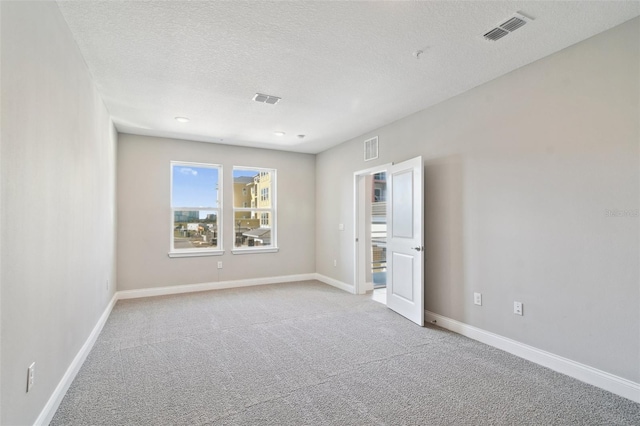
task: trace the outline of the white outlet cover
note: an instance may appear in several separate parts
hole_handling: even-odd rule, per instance
[[[35,362],[33,362],[28,368],[27,392],[29,392],[34,385],[35,373]]]
[[[514,301],[514,314],[522,316],[523,314],[523,306],[521,302]]]
[[[482,294],[480,293],[475,292],[474,295],[474,304],[477,305],[482,305]]]

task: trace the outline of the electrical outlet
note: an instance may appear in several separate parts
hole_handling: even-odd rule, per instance
[[[35,362],[33,362],[28,368],[27,381],[27,385],[26,392],[28,392],[32,389],[34,385],[35,371]]]
[[[514,301],[514,314],[522,316],[523,314],[523,304],[520,302]]]
[[[334,267],[337,267],[337,261],[338,260],[334,259],[333,264]]]
[[[482,294],[477,292],[475,292],[474,295],[474,304],[477,305],[482,305]]]
[[[223,264],[222,261],[218,261],[217,267],[218,269],[222,269],[223,268]]]

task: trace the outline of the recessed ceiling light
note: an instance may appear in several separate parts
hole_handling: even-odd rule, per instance
[[[285,134],[285,132],[281,131],[278,131],[274,132],[274,135],[279,136],[284,136]]]
[[[185,117],[175,117],[175,120],[181,123],[186,123],[190,121],[189,118]]]

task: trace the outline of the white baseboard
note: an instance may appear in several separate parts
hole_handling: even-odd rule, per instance
[[[118,299],[118,294],[116,292],[98,320],[89,336],[77,354],[68,368],[33,425],[48,425],[51,421],[61,402],[70,386],[93,347],[109,316]]]
[[[355,295],[355,289],[354,285],[345,283],[341,281],[334,279],[318,273],[313,274],[315,279],[324,283],[335,287],[348,292]]]
[[[497,348],[574,378],[631,400],[640,404],[640,384],[557,355],[481,329],[425,310],[425,321],[432,324],[434,320],[436,325]]]
[[[161,287],[157,287],[144,289],[128,290],[118,292],[118,299],[126,299],[147,297],[185,293],[213,290],[233,288],[289,282],[312,280],[316,279],[315,273],[303,274],[272,277],[249,279],[214,282],[184,285]]]

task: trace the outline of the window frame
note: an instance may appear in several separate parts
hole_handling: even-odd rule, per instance
[[[233,216],[232,226],[235,227],[235,222],[236,212],[257,212],[262,227],[261,216],[262,213],[269,213],[271,233],[271,245],[267,246],[239,247],[235,247],[235,241],[231,252],[234,254],[274,253],[279,251],[277,243],[277,168],[242,166],[232,166],[231,178],[233,186],[234,174],[235,170],[250,171],[254,171],[262,177],[265,173],[271,173],[271,184],[269,192],[269,197],[271,204],[271,208],[257,207],[235,207],[235,189],[232,193],[232,218]],[[261,194],[256,194],[259,200]],[[232,228],[232,234],[235,232]]]
[[[177,161],[171,160],[169,166],[170,170],[169,189],[170,187],[169,204],[170,217],[169,236],[169,249],[168,256],[171,258],[192,257],[209,256],[219,256],[224,254],[224,250],[223,246],[224,240],[223,201],[224,197],[223,182],[223,168],[222,164],[193,162]],[[218,169],[217,196],[217,207],[205,206],[173,206],[173,174],[175,165],[177,166]],[[174,243],[175,211],[202,211],[204,210],[216,213],[217,235],[218,244],[216,248],[201,248],[175,249]]]

